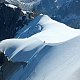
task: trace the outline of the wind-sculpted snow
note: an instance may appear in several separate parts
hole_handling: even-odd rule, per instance
[[[14,61],[18,61],[21,62],[19,61],[23,62],[27,62],[28,59],[32,57],[31,56],[35,53],[36,55],[36,51],[37,51],[39,47],[43,46],[45,44],[43,42],[37,39],[33,38],[27,38],[29,39],[25,38],[26,39],[13,39],[3,40],[0,45],[0,49],[5,52],[6,56],[10,57],[8,58]],[[22,56],[22,57],[21,58],[21,56]]]
[[[32,36],[30,37],[34,37],[44,42],[44,41],[49,44],[50,43],[54,43],[55,44],[64,42],[75,37],[80,35],[80,30],[78,29],[74,29],[69,27],[62,23],[56,22],[58,21],[53,20],[46,15],[42,15],[42,14],[36,18],[34,18],[36,19],[32,21],[29,25],[24,27],[25,28],[21,28],[23,29],[19,31],[20,34],[15,37],[21,38],[19,37],[24,37],[24,38]],[[42,28],[39,28],[40,27]]]
[[[31,74],[26,80],[80,80],[80,75],[79,77],[80,69],[80,56],[79,52],[80,54],[80,48],[79,50],[80,46],[80,36],[76,38],[68,41],[67,42],[60,45],[54,47],[54,46],[50,48],[49,49],[46,53],[46,54],[41,60],[38,64],[37,66]]]
[[[28,65],[20,66],[19,69],[13,74],[9,75],[9,80],[44,80],[75,80],[76,77],[76,80],[80,80],[79,76],[78,75],[80,67],[80,48],[80,30],[78,29],[74,29],[67,26],[54,20],[53,20],[46,15],[41,15],[36,18],[27,26],[26,26],[19,31],[17,36],[17,39],[10,39],[1,41],[0,46],[0,50],[4,51],[8,58],[14,62],[26,62],[27,64]],[[38,25],[40,26],[37,26]],[[33,29],[35,30],[32,30]]]

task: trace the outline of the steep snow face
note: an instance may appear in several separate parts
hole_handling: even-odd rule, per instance
[[[8,39],[8,40],[4,40],[0,43],[0,48],[1,50],[4,51],[6,56],[8,56],[10,60],[10,59],[14,61],[19,61],[20,62],[21,61],[21,62],[27,62],[29,58],[31,58],[31,57],[33,54],[36,54],[39,51],[39,49],[42,49],[40,47],[43,46],[44,44],[43,42],[37,39],[34,38],[29,38],[27,39],[26,37],[25,39]],[[39,49],[38,48],[39,48]],[[37,52],[36,51],[37,51]],[[22,57],[21,57],[22,56]]]
[[[1,41],[0,45],[0,49],[5,52],[5,56],[6,54],[9,58],[11,60],[14,62],[27,62],[28,64],[29,65],[20,66],[18,70],[11,75],[8,75],[11,77],[9,77],[10,79],[8,80],[15,80],[13,79],[22,80],[56,80],[74,80],[73,77],[75,75],[76,80],[80,80],[80,79],[77,74],[78,72],[79,74],[80,64],[80,53],[79,55],[80,49],[80,30],[78,29],[74,29],[67,26],[54,20],[53,20],[46,15],[42,15],[42,14],[36,18],[27,26],[26,26],[17,33],[19,34],[15,37],[22,38],[24,39],[10,39]],[[27,32],[29,36],[27,38]],[[33,28],[34,30],[34,31],[32,30]],[[36,31],[35,33],[33,32]],[[36,25],[37,27],[36,29]],[[39,30],[41,31],[38,31]],[[56,44],[58,45],[55,45]]]
[[[43,57],[34,70],[31,74],[31,76],[30,74],[26,80],[54,80],[52,79],[57,80],[80,80],[80,75],[79,77],[80,69],[80,53],[79,55],[80,49],[79,50],[80,46],[80,36],[76,38],[68,41],[65,43],[61,44],[57,46],[53,46],[49,48],[48,47],[48,51],[46,51],[46,55]],[[43,53],[45,53],[44,50]]]
[[[76,37],[80,35],[80,30],[71,28],[65,25],[54,20],[53,20],[46,15],[42,15],[41,13],[41,15],[37,17],[27,26],[26,26],[19,31],[17,36],[15,37],[21,38],[25,38],[23,39],[17,39],[5,40],[0,43],[0,49],[6,52],[5,53],[8,57],[9,55],[9,58],[14,60],[15,61],[25,61],[29,59],[31,57],[26,56],[28,57],[26,59],[22,57],[19,56],[23,55],[23,51],[25,56],[24,56],[25,58],[27,53],[31,54],[28,56],[32,56],[32,54],[36,52],[38,47],[40,46],[41,48],[39,49],[43,48],[44,44],[47,45],[54,46],[65,42]],[[29,52],[24,51],[24,49],[28,51]],[[29,49],[29,50],[26,49],[30,48]],[[32,47],[33,44],[33,49]]]
[[[39,16],[34,20],[29,24],[31,25],[26,26],[20,31],[18,32],[22,34],[18,35],[17,34],[18,38],[22,37],[26,38],[27,37],[31,37],[29,36],[34,37],[44,42],[45,40],[45,43],[49,43],[47,44],[51,43],[55,44],[64,42],[73,38],[80,35],[80,30],[71,28],[62,23],[56,22],[58,21],[53,20],[49,17],[46,15],[42,15],[42,14]],[[26,28],[28,29],[25,29]],[[26,35],[27,34],[29,35]]]

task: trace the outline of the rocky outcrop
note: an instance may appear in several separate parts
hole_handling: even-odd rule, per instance
[[[14,36],[18,30],[22,28],[27,21],[26,16],[23,15],[20,8],[12,8],[8,6],[5,5],[5,3],[0,3],[0,40],[1,40],[14,37]]]
[[[11,76],[19,70],[22,65],[23,68],[28,64],[24,62],[18,62],[6,61],[1,68],[0,73],[0,80],[10,80]]]

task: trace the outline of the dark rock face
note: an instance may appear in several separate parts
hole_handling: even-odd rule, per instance
[[[16,32],[17,31],[23,27],[26,22],[26,17],[25,16],[21,14],[21,9],[20,8],[16,8],[14,9],[5,5],[4,3],[0,3],[0,40],[1,40],[14,37],[14,36]],[[18,18],[22,17],[21,18],[21,19]]]

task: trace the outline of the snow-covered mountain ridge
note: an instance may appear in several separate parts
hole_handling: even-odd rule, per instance
[[[0,50],[4,51],[6,56],[8,56],[10,60],[12,60],[14,62],[24,62],[29,63],[24,66],[21,63],[21,65],[17,70],[15,67],[15,72],[10,75],[10,72],[8,70],[7,74],[9,74],[5,79],[6,80],[26,80],[59,80],[75,80],[75,79],[78,80],[80,79],[77,73],[80,71],[76,71],[80,68],[80,57],[79,59],[80,53],[79,55],[80,49],[79,50],[80,44],[80,30],[78,29],[71,28],[62,23],[56,21],[51,19],[49,16],[40,14],[42,15],[40,15],[37,17],[27,26],[26,26],[19,31],[17,36],[15,37],[18,39],[9,39],[1,41],[0,46]],[[73,75],[76,78],[73,79]],[[75,76],[74,75],[75,73]]]
[[[59,43],[60,41],[60,43],[68,40],[74,37],[79,35],[80,34],[80,30],[78,29],[74,29],[69,27],[62,23],[60,23],[56,21],[51,19],[49,16],[41,14],[41,15],[35,18],[30,24],[31,25],[26,26],[19,31],[20,34],[15,37],[21,38],[19,37],[24,38],[26,38],[27,36],[27,38],[31,36],[31,37],[35,37],[43,41],[44,43],[44,40],[47,44],[50,38],[50,44],[51,42],[54,43]],[[27,26],[27,30],[26,28]]]

